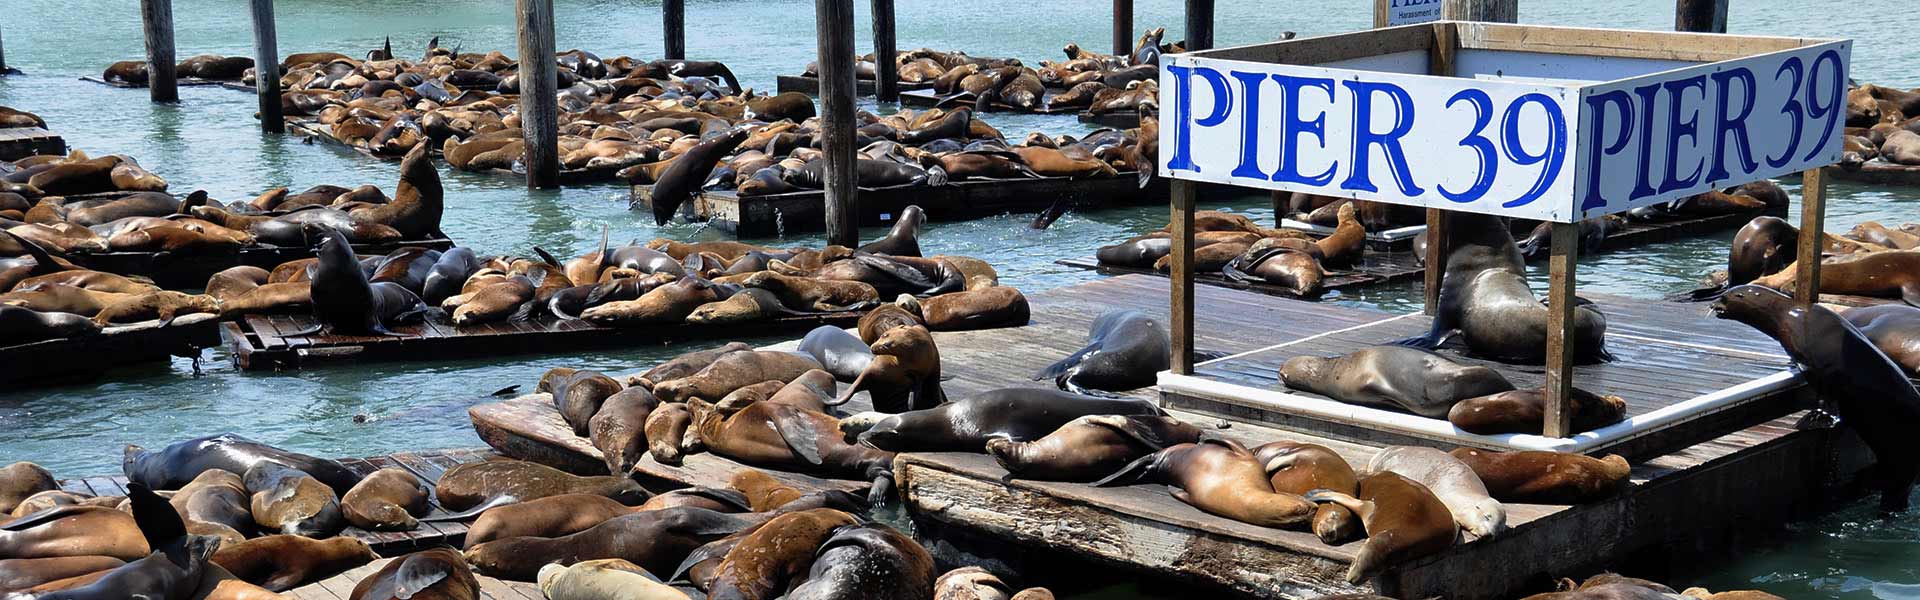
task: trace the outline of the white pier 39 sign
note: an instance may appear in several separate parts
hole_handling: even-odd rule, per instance
[[[1165,57],[1161,78],[1160,174],[1167,177],[1564,222],[1595,217],[1839,161],[1851,42],[1833,41],[1733,60],[1688,66],[1609,81],[1583,81],[1580,73],[1565,73],[1565,79],[1439,77],[1420,74],[1250,62],[1179,55]]]

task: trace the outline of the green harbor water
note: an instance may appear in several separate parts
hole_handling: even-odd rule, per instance
[[[156,445],[224,430],[321,456],[360,456],[412,449],[480,446],[465,411],[496,388],[529,384],[554,365],[630,372],[694,347],[677,346],[566,354],[346,365],[280,373],[240,373],[221,350],[210,350],[196,368],[186,360],[113,372],[93,381],[0,394],[0,461],[33,460],[71,478],[117,472],[122,444]],[[3,0],[0,12],[7,62],[28,74],[0,78],[0,104],[38,113],[76,149],[132,155],[181,190],[204,189],[223,201],[249,198],[266,188],[375,183],[391,191],[397,165],[256,130],[252,95],[211,87],[184,87],[179,105],[151,105],[144,90],[113,89],[76,79],[143,54],[138,3],[131,0]],[[1724,589],[1761,588],[1791,598],[1920,598],[1920,515],[1881,519],[1863,502],[1788,528],[1773,542],[1729,558],[1693,580],[1671,583]],[[653,226],[649,217],[626,210],[626,189],[613,184],[529,192],[516,181],[445,171],[447,207],[443,228],[457,241],[482,252],[527,254],[536,245],[563,255],[585,251],[608,225],[616,238],[720,239],[696,225]],[[418,56],[430,36],[466,50],[514,52],[513,3],[504,0],[419,2],[360,0],[279,0],[277,7],[280,52],[364,52],[391,35],[397,55]],[[1093,49],[1107,46],[1109,2],[1094,0],[900,2],[897,20],[901,48],[963,49],[975,55],[1053,58],[1069,40]],[[928,225],[921,243],[931,251],[982,257],[998,267],[1004,283],[1034,293],[1101,277],[1052,263],[1165,224],[1165,208],[1146,207],[1068,214],[1046,231],[1030,231],[1026,214]],[[1856,39],[1851,69],[1858,80],[1902,87],[1920,86],[1904,5],[1889,0],[1788,2],[1739,0],[1728,21],[1732,32]],[[724,61],[750,86],[771,91],[777,74],[795,73],[815,56],[811,1],[691,1],[687,8],[689,55]],[[1724,265],[1730,233],[1582,257],[1580,291],[1652,298],[1689,288],[1701,275]],[[1220,46],[1267,41],[1290,31],[1307,36],[1358,30],[1371,23],[1370,1],[1220,1],[1215,35]],[[661,40],[658,2],[556,0],[558,47],[654,59]],[[175,0],[177,54],[251,55],[251,32],[244,2]],[[1671,28],[1672,1],[1522,0],[1523,23],[1650,29]],[[1862,221],[1915,222],[1920,190],[1831,184],[1828,230],[1843,231]],[[1388,310],[1412,310],[1420,299],[1417,282],[1339,294],[1329,301]],[[990,121],[1013,138],[1032,130],[1072,134],[1091,130],[1069,117],[989,115]],[[1137,2],[1135,31],[1163,25],[1178,39],[1182,2]],[[1088,586],[1087,598],[1183,595],[1178,589]],[[1204,205],[1271,219],[1263,197]],[[753,241],[790,245],[819,244],[816,234]],[[865,2],[855,2],[862,48],[869,48]],[[1675,305],[1674,310],[1705,311],[1703,305]]]

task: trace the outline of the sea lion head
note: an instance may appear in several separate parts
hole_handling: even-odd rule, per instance
[[[1792,301],[1791,297],[1780,291],[1756,285],[1748,284],[1732,287],[1710,306],[1710,313],[1717,318],[1739,321],[1766,331],[1773,331],[1772,323],[1787,310]]]
[[[848,442],[854,442],[856,438],[873,429],[895,415],[874,411],[866,411],[849,416],[840,420],[840,429]]]
[[[1290,386],[1322,381],[1331,362],[1328,358],[1309,356],[1300,356],[1288,359],[1282,366],[1280,370],[1280,376],[1283,382]]]
[[[1480,537],[1491,537],[1506,530],[1505,512],[1498,501],[1491,498],[1483,498],[1472,503],[1454,516],[1462,524],[1466,530]]]

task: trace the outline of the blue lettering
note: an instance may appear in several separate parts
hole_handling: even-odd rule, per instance
[[[1400,140],[1409,132],[1414,122],[1414,109],[1410,96],[1404,89],[1392,84],[1346,80],[1341,83],[1353,92],[1354,100],[1353,151],[1350,176],[1341,183],[1342,189],[1378,192],[1377,187],[1370,181],[1369,170],[1370,148],[1378,144],[1401,193],[1408,197],[1421,195],[1425,190],[1416,186],[1410,173],[1407,159]],[[1394,103],[1394,124],[1386,132],[1374,132],[1370,126],[1374,93],[1383,93]]]
[[[1281,86],[1285,108],[1281,113],[1283,137],[1279,169],[1272,176],[1272,181],[1300,183],[1317,186],[1325,186],[1333,180],[1337,162],[1319,174],[1310,176],[1302,175],[1299,170],[1299,139],[1302,134],[1313,135],[1323,149],[1326,145],[1325,130],[1326,111],[1310,120],[1300,119],[1300,93],[1303,87],[1312,87],[1322,89],[1331,103],[1335,86],[1332,79],[1296,77],[1275,74],[1271,77]]]
[[[1679,171],[1680,138],[1685,137],[1698,144],[1698,120],[1697,109],[1683,122],[1679,115],[1687,111],[1684,105],[1684,92],[1689,88],[1699,88],[1704,101],[1706,91],[1704,75],[1679,80],[1664,82],[1663,87],[1667,90],[1670,100],[1665,165],[1665,176],[1659,188],[1661,194],[1690,187],[1698,182],[1702,165],[1696,163],[1691,174],[1684,178],[1676,177]]]
[[[1523,166],[1546,162],[1535,183],[1529,190],[1515,199],[1502,204],[1506,209],[1529,204],[1544,195],[1562,168],[1568,140],[1566,120],[1558,104],[1550,97],[1540,93],[1530,93],[1521,96],[1509,105],[1502,122],[1503,138],[1503,147],[1509,160]],[[1527,154],[1520,138],[1517,121],[1521,108],[1530,103],[1538,104],[1543,108],[1548,118],[1549,141],[1542,152],[1536,155]]]
[[[1261,85],[1268,77],[1267,73],[1232,71],[1230,75],[1240,82],[1242,91],[1241,122],[1241,159],[1239,165],[1231,172],[1231,176],[1266,179],[1269,175],[1258,167],[1258,143]]]
[[[1650,175],[1652,159],[1652,130],[1656,98],[1661,85],[1657,83],[1633,89],[1634,94],[1638,96],[1638,105],[1644,109],[1640,117],[1638,136],[1639,140],[1636,184],[1630,193],[1629,199],[1633,200],[1652,195],[1656,192],[1650,181]]]
[[[1460,142],[1460,146],[1472,148],[1478,156],[1480,165],[1476,178],[1467,190],[1457,193],[1447,190],[1443,184],[1436,187],[1440,194],[1450,200],[1459,203],[1470,203],[1484,196],[1494,182],[1499,162],[1494,143],[1483,135],[1493,116],[1492,100],[1487,93],[1479,89],[1468,88],[1462,90],[1449,99],[1446,106],[1450,108],[1457,102],[1464,100],[1471,105],[1475,113],[1473,128]]]
[[[1712,166],[1706,177],[1711,182],[1725,181],[1731,176],[1726,167],[1725,145],[1730,134],[1738,151],[1733,157],[1738,158],[1742,174],[1754,172],[1759,166],[1753,157],[1752,148],[1746,122],[1755,105],[1757,92],[1756,79],[1750,70],[1745,68],[1735,69],[1713,73],[1711,76],[1719,90],[1716,101]],[[1741,81],[1744,89],[1744,100],[1736,116],[1728,114],[1732,82]]]
[[[1821,135],[1813,139],[1814,147],[1802,160],[1811,160],[1827,148],[1843,111],[1842,104],[1846,90],[1845,77],[1837,51],[1828,50],[1816,57],[1811,66],[1807,78],[1807,102],[1809,117],[1816,119],[1826,118],[1825,127]],[[1828,103],[1823,107],[1816,100],[1817,78],[1821,72],[1821,64],[1831,62],[1831,94]]]
[[[1168,170],[1184,170],[1200,172],[1199,166],[1193,163],[1191,152],[1191,126],[1213,127],[1223,122],[1231,111],[1231,97],[1225,77],[1214,69],[1170,65],[1166,68],[1175,77],[1175,101],[1176,145],[1167,165]],[[1213,90],[1214,105],[1209,116],[1198,120],[1192,119],[1191,102],[1191,78],[1195,74],[1208,82]]]
[[[1582,200],[1581,211],[1586,211],[1606,206],[1607,202],[1601,194],[1601,165],[1603,157],[1615,155],[1623,151],[1631,137],[1631,129],[1635,111],[1631,96],[1626,91],[1617,90],[1589,96],[1585,100],[1588,112],[1592,115],[1588,144],[1592,149],[1588,157],[1586,189],[1586,197]],[[1617,106],[1620,117],[1620,126],[1613,142],[1602,145],[1608,121],[1607,105]]]
[[[1786,101],[1781,110],[1782,114],[1787,115],[1791,130],[1789,139],[1780,157],[1767,157],[1767,164],[1774,168],[1782,167],[1791,162],[1791,158],[1801,139],[1805,113],[1798,100],[1799,93],[1805,74],[1804,66],[1799,57],[1789,57],[1776,72],[1776,83],[1781,74],[1791,71],[1793,78],[1790,90],[1786,97]]]

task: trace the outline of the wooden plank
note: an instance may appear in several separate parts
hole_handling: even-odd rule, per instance
[[[163,363],[172,355],[195,356],[203,349],[220,344],[220,324],[216,315],[196,314],[179,317],[163,328],[158,321],[110,327],[98,335],[57,339],[0,347],[0,383],[19,388],[57,384],[91,376],[115,367],[147,363]]]
[[[1197,57],[1298,65],[1313,65],[1394,53],[1428,50],[1433,42],[1433,35],[1428,27],[1418,25],[1294,39],[1285,41],[1209,50],[1195,53]]]
[[[1543,432],[1546,437],[1567,438],[1572,432],[1572,400],[1574,383],[1572,378],[1574,337],[1575,294],[1579,228],[1578,223],[1557,223],[1553,225],[1547,325],[1546,372],[1546,407]]]
[[[1497,23],[1459,23],[1458,27],[1463,48],[1489,50],[1699,62],[1723,61],[1798,48],[1828,40],[1807,38],[1688,33],[1501,24]]]
[[[1806,308],[1819,297],[1818,289],[1822,252],[1822,236],[1806,235],[1799,241],[1796,255],[1795,294],[1796,303]],[[1816,168],[1802,172],[1802,202],[1801,231],[1824,232],[1824,223],[1826,182],[1825,169]]]
[[[1063,201],[1069,209],[1090,210],[1106,207],[1133,206],[1164,203],[1168,191],[1166,179],[1160,178],[1141,189],[1133,172],[1114,177],[1074,178],[1066,177],[1002,180],[966,180],[939,186],[900,186],[884,188],[859,188],[858,220],[864,226],[886,226],[907,206],[920,206],[932,222],[946,222],[1042,211]],[[699,193],[686,207],[682,217],[690,221],[710,224],[716,229],[742,237],[769,236],[825,230],[824,191],[809,191],[744,197],[733,191]],[[651,207],[651,186],[632,186],[629,199],[640,206]]]
[[[1171,282],[1171,371],[1177,374],[1191,374],[1194,366],[1194,247],[1195,183],[1176,179],[1172,184],[1172,199],[1169,226],[1172,236],[1171,267],[1169,275]]]

